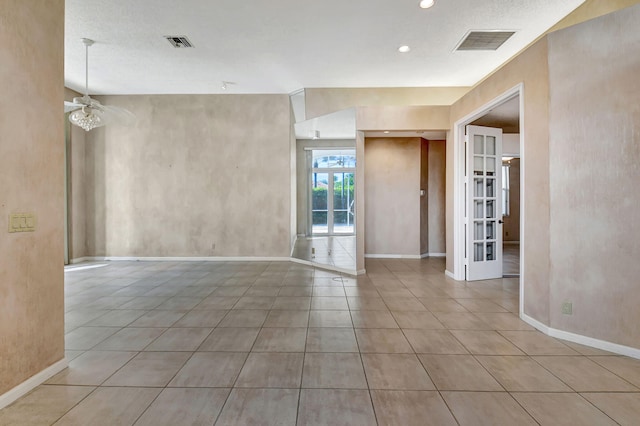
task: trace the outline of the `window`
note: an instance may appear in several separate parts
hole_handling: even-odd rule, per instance
[[[509,216],[510,212],[510,202],[509,198],[510,188],[509,184],[510,168],[510,164],[503,164],[502,167],[502,216]]]

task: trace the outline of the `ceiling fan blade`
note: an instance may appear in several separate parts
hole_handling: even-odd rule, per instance
[[[67,101],[64,101],[64,112],[67,113],[73,111],[82,107],[83,105]]]
[[[105,121],[109,124],[118,124],[128,126],[134,125],[138,118],[131,112],[125,108],[107,105],[100,105],[100,109],[102,110]]]

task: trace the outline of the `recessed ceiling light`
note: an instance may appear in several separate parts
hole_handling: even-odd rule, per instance
[[[389,134],[391,132],[387,131],[382,132],[385,134]]]
[[[429,8],[433,6],[435,2],[435,0],[421,0],[419,4],[421,8],[425,9]]]
[[[398,48],[398,51],[401,53],[406,53],[410,51],[411,50],[409,46],[407,45],[403,45]]]

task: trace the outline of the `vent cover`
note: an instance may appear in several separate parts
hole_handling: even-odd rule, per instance
[[[186,36],[164,36],[174,48],[189,48],[193,47],[193,44],[188,40]]]
[[[496,50],[510,38],[516,31],[470,31],[457,46],[456,50],[461,51]]]

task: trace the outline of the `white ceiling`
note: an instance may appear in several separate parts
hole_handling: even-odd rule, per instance
[[[437,0],[434,8],[423,10],[418,7],[419,0],[329,0],[315,1],[293,0],[251,1],[229,0],[66,0],[65,45],[65,85],[76,90],[84,90],[84,47],[79,40],[84,37],[97,41],[90,49],[90,94],[107,94],[225,93],[221,88],[223,80],[234,82],[227,93],[289,93],[304,87],[384,87],[471,86],[507,60],[583,2],[578,0]],[[493,30],[517,30],[516,34],[495,52],[452,52],[468,30]],[[163,35],[186,35],[194,45],[194,49],[175,49],[164,39]],[[410,53],[400,54],[396,48],[405,44],[411,47]]]

